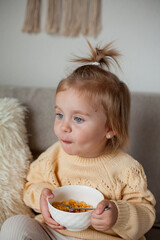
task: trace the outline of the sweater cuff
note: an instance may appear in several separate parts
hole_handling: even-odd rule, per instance
[[[117,232],[117,230],[123,229],[123,231],[126,226],[129,220],[130,216],[130,210],[128,205],[127,202],[121,200],[115,201],[112,200],[112,202],[114,202],[117,207],[118,211],[118,217],[116,222],[113,227],[112,226],[113,231]]]

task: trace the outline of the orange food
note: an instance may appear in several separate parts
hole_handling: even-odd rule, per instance
[[[68,205],[75,208],[81,207],[85,207],[92,208],[92,206],[91,205],[87,205],[84,201],[78,202],[72,199],[68,200],[70,201],[55,202],[52,203],[52,206],[60,210],[64,211],[69,212],[69,208],[67,207],[62,206],[59,204],[63,204]],[[90,210],[82,209],[77,209],[72,212],[86,212]]]

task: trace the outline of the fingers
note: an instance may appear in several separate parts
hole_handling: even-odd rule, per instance
[[[99,215],[103,213],[105,208],[108,207],[109,207],[110,203],[108,200],[102,200],[97,206],[96,211],[95,209],[95,213]]]
[[[43,198],[47,198],[47,197],[52,199],[53,197],[54,199],[54,195],[50,189],[46,188],[45,187],[42,191],[41,196]]]
[[[102,215],[100,215],[101,217],[99,219],[94,217],[91,217],[91,224],[93,227],[94,228],[99,231],[104,231],[109,229],[106,219],[102,218]],[[98,214],[97,216],[99,216]]]
[[[55,224],[53,224],[47,223],[48,226],[53,229],[61,229],[62,230],[67,229],[63,226],[62,226],[56,222],[54,220]]]
[[[48,207],[47,198],[54,198],[54,196],[51,190],[46,188],[44,190],[43,188],[40,198],[40,209],[42,214],[44,218],[45,219],[51,218],[50,217],[50,215]]]
[[[92,214],[91,219],[91,223],[93,227],[97,230],[101,231],[105,231],[111,228],[112,228],[116,221],[118,216],[118,211],[116,205],[112,201],[104,200],[98,204],[96,209]],[[105,207],[109,207],[111,209],[107,210],[104,210]]]
[[[44,190],[43,188],[40,198],[40,206],[41,212],[43,216],[45,223],[49,226],[54,229],[64,229],[66,228],[62,226],[58,223],[52,218],[51,217],[48,206],[47,199],[48,198],[52,198],[50,199],[54,198],[54,195],[50,189],[45,188]]]
[[[97,206],[96,210],[92,213],[91,220],[91,222],[92,226],[97,227],[104,225],[104,214],[107,215],[108,215],[108,212],[110,210],[106,210],[105,212],[104,211],[104,208],[109,206],[110,204],[108,200],[102,200]],[[107,211],[107,213],[104,213],[106,212]]]

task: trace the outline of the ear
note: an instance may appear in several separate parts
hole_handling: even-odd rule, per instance
[[[112,137],[116,135],[115,131],[111,130],[107,130],[109,131],[106,131],[106,137],[107,139],[111,139]]]

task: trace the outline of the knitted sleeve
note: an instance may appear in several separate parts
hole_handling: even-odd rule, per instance
[[[24,187],[23,194],[23,199],[26,205],[30,207],[36,211],[36,212],[40,212],[40,197],[41,193],[44,188],[48,188],[52,190],[59,185],[55,174],[54,173],[56,167],[55,163],[57,151],[57,144],[56,144],[51,147],[45,152],[40,155],[37,160],[34,161],[30,166],[30,168],[27,175],[27,182]]]
[[[127,169],[123,173],[123,177],[120,177],[119,180],[123,186],[121,193],[121,200],[114,201],[117,206],[118,210],[118,218],[116,223],[113,228],[114,231],[124,239],[129,240],[136,240],[143,236],[152,226],[154,222],[155,218],[155,209],[154,211],[155,200],[151,192],[147,188],[147,182],[145,174],[143,168],[137,161],[135,165]]]

